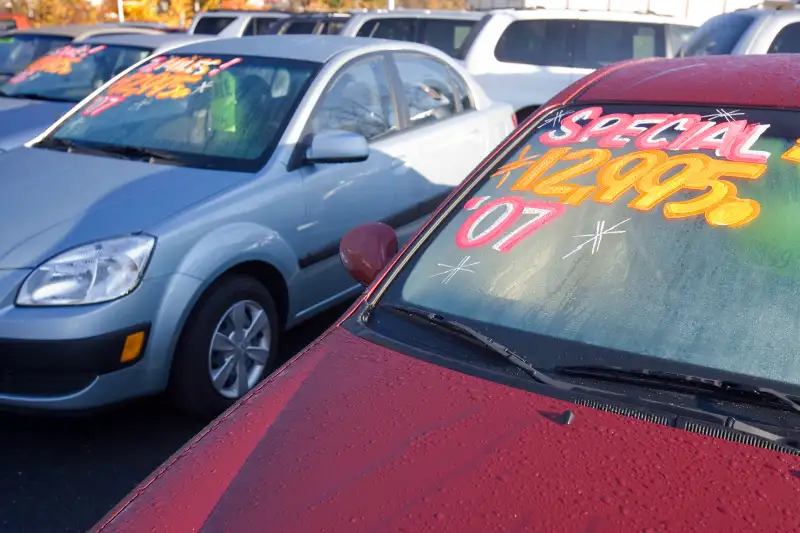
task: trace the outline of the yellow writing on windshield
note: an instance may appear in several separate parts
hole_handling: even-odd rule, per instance
[[[649,211],[663,203],[663,215],[669,219],[678,219],[703,215],[707,223],[714,226],[738,227],[753,221],[760,213],[760,205],[755,200],[739,197],[737,187],[730,179],[758,180],[767,169],[767,164],[761,163],[715,159],[700,153],[680,153],[673,156],[662,150],[641,150],[614,157],[609,149],[601,148],[574,149],[570,147],[558,147],[549,150],[540,156],[523,150],[518,158],[502,166],[493,176],[506,180],[511,170],[524,169],[522,173],[510,187],[511,191],[527,191],[545,197],[551,197],[563,204],[577,206],[589,199],[596,202],[609,204],[618,201],[626,192],[635,191],[638,195],[626,204],[636,210]],[[668,202],[669,197],[684,191],[707,191],[689,200]],[[583,185],[568,181],[597,170],[594,183]],[[557,163],[571,163],[555,171],[551,171]]]
[[[119,80],[108,90],[106,94],[125,98],[133,96],[143,96],[147,98],[166,99],[177,99],[184,98],[190,94],[192,90],[188,85],[196,83],[202,79],[202,75],[195,75],[173,72],[145,73],[138,72]]]
[[[69,45],[58,49],[38,59],[32,63],[24,70],[13,77],[8,82],[12,84],[18,84],[35,74],[42,73],[65,76],[72,73],[74,65],[95,54],[105,49],[106,45],[101,45],[93,47],[89,45],[75,46]]]

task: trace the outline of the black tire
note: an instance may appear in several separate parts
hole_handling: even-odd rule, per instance
[[[275,369],[278,358],[279,321],[274,300],[266,287],[252,277],[241,275],[233,275],[219,279],[207,292],[195,306],[181,334],[173,359],[170,379],[169,394],[176,406],[189,415],[209,420],[220,414],[232,405],[236,400],[227,398],[218,392],[213,386],[208,367],[210,342],[217,326],[229,308],[238,302],[250,300],[260,305],[265,311],[269,320],[271,333],[269,358],[261,379],[267,376]]]

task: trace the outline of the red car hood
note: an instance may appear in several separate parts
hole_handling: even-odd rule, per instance
[[[415,532],[427,530],[463,533],[501,531],[608,533],[675,531],[799,531],[800,458],[699,435],[540,396],[456,372],[387,350],[335,328],[172,458],[96,527],[104,532],[216,533]],[[569,426],[552,420],[567,408],[577,415]]]

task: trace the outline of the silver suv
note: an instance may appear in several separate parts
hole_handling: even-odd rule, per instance
[[[800,11],[791,7],[787,9],[752,9],[738,10],[713,17],[704,23],[683,46],[679,55],[684,56],[727,55],[745,55],[775,53],[800,53]]]

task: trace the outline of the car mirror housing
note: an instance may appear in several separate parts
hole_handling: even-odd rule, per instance
[[[349,163],[365,161],[369,156],[369,145],[367,139],[360,134],[354,132],[339,130],[324,130],[314,135],[305,155],[306,162],[313,164],[338,163]]]
[[[398,241],[396,233],[389,225],[377,222],[362,225],[351,230],[345,234],[340,243],[340,258],[344,267],[352,277],[364,286],[368,286],[389,263],[398,251]]]

